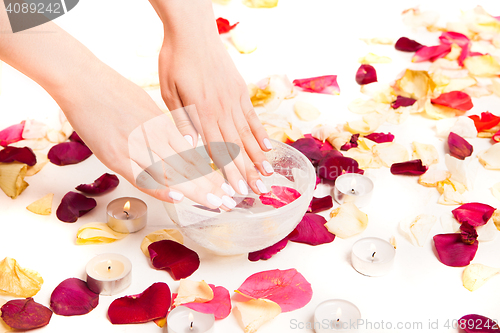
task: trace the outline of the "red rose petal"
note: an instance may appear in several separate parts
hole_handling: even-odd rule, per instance
[[[61,166],[75,164],[79,163],[83,161],[92,155],[92,151],[85,145],[78,142],[64,142],[54,146],[49,150],[48,155],[49,160],[54,164]]]
[[[377,82],[377,76],[375,68],[372,65],[368,64],[362,64],[358,69],[355,77],[356,81],[359,85],[363,85],[368,84],[373,82]]]
[[[327,196],[319,198],[315,197],[313,197],[310,204],[308,208],[308,212],[311,213],[315,213],[323,211],[329,209],[333,207],[333,200],[331,196],[327,194]]]
[[[160,318],[166,317],[169,308],[171,304],[171,295],[170,290],[167,284],[162,282],[158,282],[153,284],[140,294],[122,297],[113,301],[109,307],[108,314],[110,320],[112,324],[128,324],[145,323]]]
[[[441,94],[438,98],[432,99],[431,100],[432,103],[441,105],[445,106],[462,111],[466,111],[470,110],[473,106],[471,99],[469,95],[461,91],[452,91],[450,92]]]
[[[281,270],[277,269],[257,273],[252,275],[244,281],[237,291],[244,296],[256,299],[263,298],[276,302],[281,308],[283,312],[289,312],[303,307],[312,299],[312,291],[310,283],[295,269]]]
[[[357,173],[362,174],[365,172],[363,170],[359,169],[359,165],[357,161],[351,158],[342,156],[329,156],[322,159],[319,163],[317,173],[321,178],[334,181],[337,177],[343,174],[348,173]]]
[[[216,21],[218,29],[218,33],[221,34],[227,33],[231,30],[234,29],[239,22],[236,23],[232,25],[231,26],[228,20],[221,17],[217,18]]]
[[[210,288],[214,291],[214,296],[212,300],[207,302],[202,303],[198,303],[194,302],[181,304],[184,306],[196,311],[207,314],[214,314],[215,319],[224,319],[230,314],[231,310],[231,302],[230,295],[227,289],[221,286],[216,286],[212,284],[209,284]],[[173,298],[172,302],[175,300]]]
[[[83,195],[79,193],[73,192],[68,192],[62,199],[60,204],[57,209],[56,214],[59,220],[66,222],[76,222],[78,218],[84,215],[94,208],[96,207],[96,201],[92,198],[88,198]]]
[[[373,141],[377,143],[392,142],[393,142],[394,138],[394,135],[389,132],[390,133],[384,134],[386,133],[372,133],[368,135],[364,136],[368,139]]]
[[[467,333],[499,333],[500,329],[498,326],[498,320],[492,320],[487,317],[475,314],[466,315],[459,319],[457,324],[459,328]]]
[[[403,107],[412,106],[416,101],[415,99],[398,95],[396,101],[394,101],[391,105],[392,108],[394,109],[398,109],[399,107]]]
[[[390,170],[392,174],[397,175],[421,175],[425,173],[427,171],[428,167],[424,165],[420,159],[416,159],[416,160],[407,161],[407,162],[396,163],[392,164]]]
[[[14,143],[23,140],[22,135],[24,129],[25,123],[24,121],[19,124],[13,125],[6,128],[1,131],[0,132],[0,146],[4,146],[4,147],[12,143]]]
[[[54,313],[65,316],[82,315],[91,312],[98,305],[99,299],[99,295],[89,289],[85,281],[75,278],[70,278],[61,282],[54,290],[51,295],[50,306]]]
[[[358,147],[358,141],[357,143],[360,134],[353,134],[350,139],[350,141],[342,146],[341,149],[342,151],[346,151],[352,148],[354,148]]]
[[[323,158],[323,154],[320,149],[320,145],[321,141],[313,138],[302,138],[290,144],[293,147],[298,150],[302,153],[315,165]]]
[[[2,306],[0,310],[1,312],[1,317],[6,324],[12,328],[18,330],[29,330],[46,326],[50,321],[52,315],[52,311],[46,307],[36,302],[31,298],[13,300],[9,301]]]
[[[474,122],[476,128],[478,132],[493,128],[494,127],[498,124],[500,123],[500,117],[496,116],[489,112],[482,112],[480,117],[476,115],[473,115],[469,116]]]
[[[463,222],[460,227],[462,241],[467,244],[472,244],[477,240],[478,236],[476,229],[468,223],[467,222]]]
[[[118,186],[119,180],[117,176],[109,173],[105,173],[97,179],[91,184],[81,184],[75,188],[80,191],[86,194],[92,195],[97,194],[103,194],[108,192],[112,190]]]
[[[249,261],[267,260],[285,248],[288,242],[288,238],[284,238],[284,239],[273,245],[264,249],[257,251],[249,253],[248,256]]]
[[[451,234],[440,234],[434,236],[434,244],[440,261],[447,266],[456,267],[463,267],[468,265],[474,257],[478,247],[478,242],[471,244],[465,244],[462,240],[461,234],[455,233]]]
[[[466,203],[455,209],[452,212],[456,220],[462,223],[466,222],[475,227],[485,225],[489,220],[495,211],[495,208],[485,204],[474,202],[472,203]]]
[[[265,205],[270,205],[275,208],[279,208],[284,206],[292,202],[300,197],[300,193],[294,189],[289,187],[281,186],[272,186],[270,192],[263,194],[259,196],[260,201]]]
[[[439,38],[442,44],[456,44],[461,47],[461,53],[457,60],[460,66],[463,66],[463,62],[470,54],[470,39],[466,36],[457,32],[450,31],[446,32],[443,32]]]
[[[200,264],[200,260],[198,254],[190,249],[179,243],[171,240],[162,240],[150,244],[148,248],[152,265],[157,269],[169,271],[175,280],[186,278],[195,272],[198,268]]]
[[[441,44],[436,46],[424,46],[417,51],[412,59],[412,62],[417,62],[430,61],[432,62],[438,59],[446,56],[451,50],[451,45],[445,44]]]
[[[467,157],[471,156],[473,151],[473,146],[468,142],[460,136],[450,131],[448,138],[448,144],[450,155],[458,159],[463,160]]]
[[[329,232],[325,225],[327,221],[323,216],[311,213],[306,213],[303,218],[299,224],[295,229],[288,237],[290,241],[312,245],[318,245],[332,242],[335,238],[335,235]]]
[[[424,46],[414,40],[410,39],[406,37],[402,37],[398,39],[398,40],[395,44],[395,49],[404,52],[415,52],[419,50]]]
[[[304,134],[304,138],[310,138],[314,139],[317,144],[320,148],[320,151],[324,152],[325,151],[333,150],[334,148],[331,144],[330,142],[326,141],[322,142],[322,141],[316,138],[315,138],[310,134]]]
[[[492,139],[497,142],[500,142],[500,129],[498,132],[493,135]]]
[[[325,76],[315,77],[303,79],[297,79],[293,81],[293,84],[301,88],[305,91],[326,94],[330,94],[337,95],[341,92],[337,82],[337,75],[327,75]]]
[[[29,166],[35,165],[37,161],[36,156],[30,147],[25,147],[20,148],[8,146],[1,150],[0,151],[0,162],[7,163],[14,162],[18,162],[26,164]]]
[[[247,209],[253,207],[253,206],[255,203],[255,198],[247,197],[246,197],[241,200],[241,201],[237,203],[236,207],[238,208],[242,208]],[[237,199],[236,197],[235,199]]]
[[[85,144],[78,134],[77,133],[76,131],[72,131],[74,132],[70,135],[69,140],[74,142],[78,142],[84,145],[85,145]]]

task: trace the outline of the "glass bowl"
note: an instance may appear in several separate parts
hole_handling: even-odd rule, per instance
[[[249,189],[250,194],[246,197],[254,198],[254,204],[250,209],[240,203],[235,209],[228,212],[210,210],[186,198],[180,203],[175,204],[163,202],[169,216],[178,227],[183,235],[203,247],[219,255],[237,255],[257,251],[273,245],[288,235],[297,225],[301,220],[307,209],[312,198],[316,180],[315,170],[312,164],[301,152],[286,144],[272,140],[273,150],[264,154],[275,170],[274,174],[268,177],[260,176],[269,190],[272,185],[289,186],[300,192],[301,196],[289,204],[279,208],[263,205],[257,196]],[[237,194],[234,198],[237,203],[246,198]]]

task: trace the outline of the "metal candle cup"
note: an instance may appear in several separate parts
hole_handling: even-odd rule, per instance
[[[360,273],[367,276],[381,276],[386,274],[391,270],[394,260],[396,252],[393,245],[382,239],[374,237],[367,237],[359,240],[353,245],[351,255],[352,266]]]
[[[314,329],[316,333],[348,332],[357,332],[358,320],[362,319],[359,309],[352,303],[348,301],[340,299],[332,299],[320,303],[315,310],[314,315]]]
[[[147,206],[145,202],[137,198],[129,197],[123,197],[114,200],[109,203],[107,207],[107,225],[113,230],[120,233],[134,233],[144,228],[147,223]]]
[[[123,256],[118,254],[107,253],[96,256],[88,262],[86,266],[87,280],[88,288],[97,293],[108,296],[118,294],[130,286],[132,279],[131,272],[132,266],[130,260]]]
[[[340,204],[351,202],[355,204],[359,208],[364,207],[369,204],[373,191],[374,185],[371,179],[363,175],[352,173],[347,173],[336,178],[333,192],[335,201]]]

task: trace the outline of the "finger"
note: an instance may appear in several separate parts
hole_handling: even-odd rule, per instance
[[[174,120],[176,126],[179,131],[184,138],[190,145],[192,147],[196,147],[198,139],[198,133],[193,124],[187,112],[184,107],[181,107],[170,112]],[[189,106],[185,108],[189,108]]]
[[[264,151],[269,151],[273,148],[268,135],[256,113],[251,102],[247,92],[245,92],[241,98],[241,107],[246,121],[250,127],[251,131],[253,135],[257,141],[260,147]]]

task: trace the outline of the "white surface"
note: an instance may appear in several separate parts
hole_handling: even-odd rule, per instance
[[[245,256],[215,257],[187,242],[201,256],[201,267],[189,278],[223,286],[232,292],[251,274],[264,270],[296,268],[312,285],[314,292],[311,302],[302,309],[280,315],[260,329],[259,333],[284,332],[313,332],[306,329],[291,329],[291,320],[304,323],[313,320],[314,308],[324,300],[337,298],[349,300],[360,309],[362,318],[373,323],[422,323],[424,332],[457,332],[443,327],[446,322],[474,312],[499,320],[500,277],[495,277],[473,294],[463,287],[461,281],[462,268],[448,267],[437,261],[430,238],[423,248],[413,246],[397,230],[398,222],[408,215],[425,213],[440,216],[451,211],[453,207],[437,205],[438,191],[418,185],[415,177],[392,176],[387,168],[367,172],[376,183],[371,205],[363,209],[370,221],[367,231],[349,240],[337,239],[332,243],[315,247],[293,243],[270,260],[250,263]],[[392,57],[393,63],[375,65],[380,82],[389,82],[405,68],[425,68],[429,64],[410,64],[411,54],[397,52],[390,46],[366,46],[358,37],[409,37],[430,45],[437,43],[437,34],[411,31],[401,23],[400,12],[421,2],[421,9],[437,9],[441,15],[441,23],[458,19],[461,9],[471,9],[479,2],[494,15],[500,15],[500,1],[484,1],[315,1],[281,0],[278,8],[257,10],[247,8],[238,0],[233,0],[229,7],[215,6],[216,15],[240,22],[254,29],[259,41],[257,52],[242,56],[230,46],[229,51],[247,82],[256,81],[269,74],[285,73],[292,79],[331,74],[338,74],[342,94],[335,96],[301,93],[293,100],[285,101],[277,112],[288,113],[306,132],[316,124],[327,121],[335,124],[359,117],[346,109],[347,104],[361,95],[354,79],[358,64],[357,59],[369,52]],[[28,179],[30,186],[14,201],[0,193],[0,258],[7,256],[17,259],[20,265],[39,271],[45,281],[35,300],[48,306],[51,292],[62,280],[72,277],[85,278],[85,265],[94,255],[107,252],[122,253],[133,262],[133,284],[121,295],[100,298],[100,305],[88,315],[72,317],[53,316],[49,325],[38,332],[163,332],[154,323],[113,326],[106,317],[107,307],[116,297],[140,293],[154,282],[165,281],[175,293],[178,286],[165,271],[155,271],[140,250],[141,239],[149,232],[172,225],[161,204],[141,193],[123,180],[115,191],[96,198],[98,203],[95,209],[73,224],[59,222],[55,216],[55,210],[63,195],[81,183],[89,183],[108,170],[93,156],[81,164],[61,167],[49,164],[37,175]],[[104,61],[128,77],[147,75],[158,65],[155,56],[137,56],[154,54],[161,42],[161,25],[148,1],[109,1],[83,0],[71,11],[55,21],[86,45]],[[88,222],[105,220],[107,203],[120,196],[137,196],[148,204],[149,227],[118,242],[105,245],[75,246],[76,229]],[[29,117],[54,124],[59,108],[46,92],[21,74],[3,65],[2,82],[0,129]],[[351,245],[360,238],[374,236],[388,239],[396,235],[398,247],[393,270],[385,277],[371,278],[360,275],[350,266]],[[411,141],[434,144],[440,153],[440,165],[444,167],[444,141],[435,136],[434,121],[413,115],[406,123],[398,126],[384,124],[379,130],[394,133],[397,142],[411,150]],[[499,207],[500,203],[490,194],[489,186],[500,181],[500,172],[486,171],[480,165],[473,192],[468,193],[468,199]],[[500,268],[499,240],[480,244],[474,262]],[[299,121],[293,114],[293,105],[296,100],[306,101],[318,107],[322,114],[319,120],[309,124]],[[52,216],[36,216],[24,207],[49,192],[55,193]],[[498,97],[473,99],[475,106],[468,114],[490,111],[500,115]],[[215,332],[241,332],[233,314],[215,324]],[[472,139],[475,155],[491,145],[486,139]],[[438,222],[431,231],[431,235],[443,232]],[[439,320],[438,329],[428,329],[428,324]],[[383,332],[389,330],[373,329],[368,332]],[[151,93],[159,101],[159,92]]]

